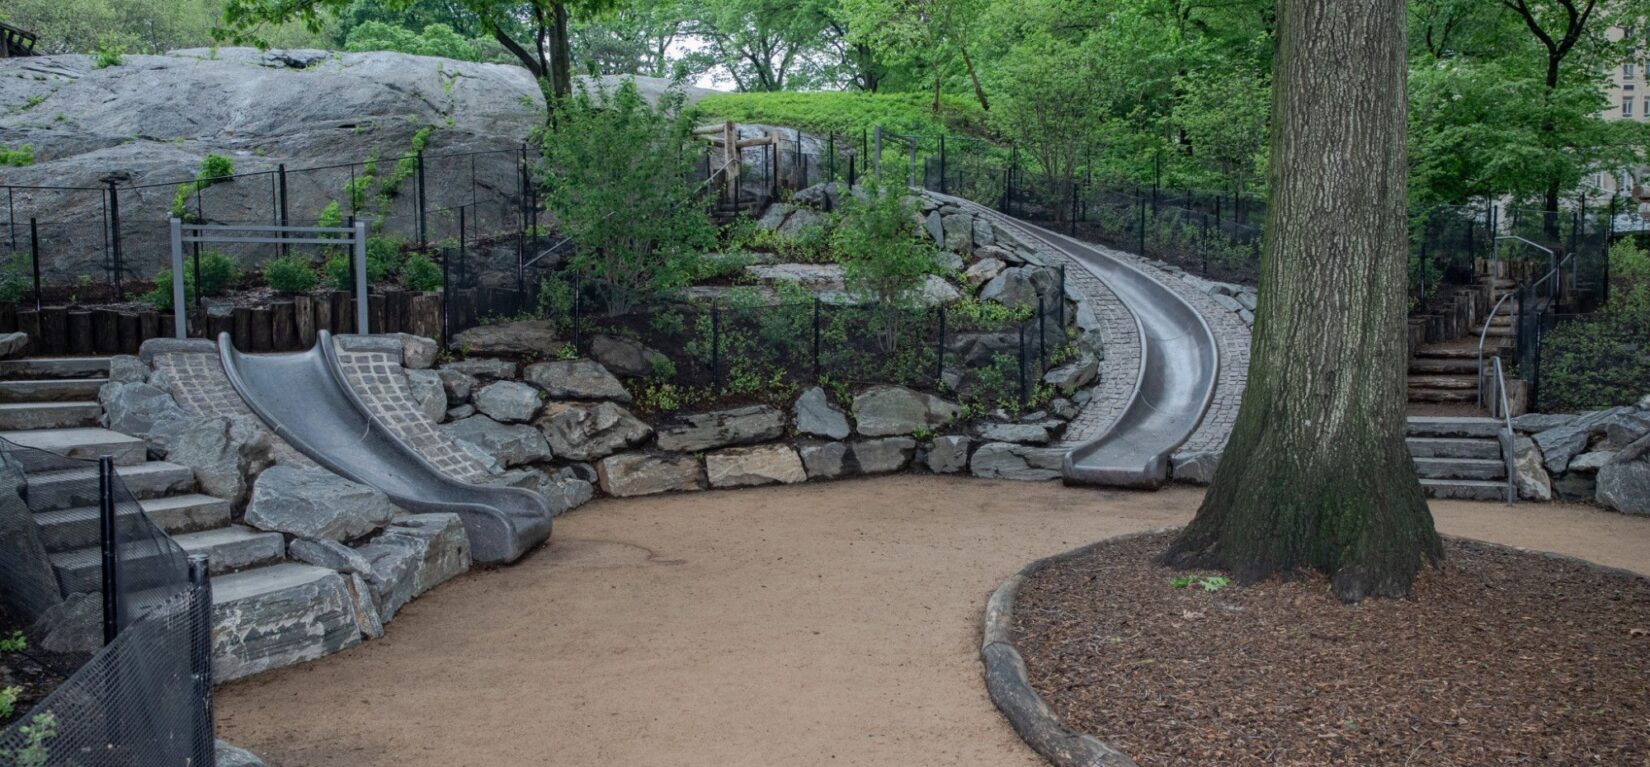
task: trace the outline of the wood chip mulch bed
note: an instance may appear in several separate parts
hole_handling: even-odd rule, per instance
[[[1449,541],[1444,568],[1423,572],[1410,598],[1342,605],[1330,596],[1326,580],[1317,576],[1214,589],[1170,585],[1182,573],[1151,564],[1172,533],[1121,540],[1040,570],[1021,585],[1013,611],[1015,644],[1024,658],[1032,685],[1068,726],[1118,748],[1144,767],[1188,765],[1385,765],[1410,767],[1544,764],[1650,766],[1650,582],[1575,562],[1467,542]]]

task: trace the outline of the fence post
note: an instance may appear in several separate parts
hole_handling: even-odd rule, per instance
[[[816,384],[822,379],[821,358],[821,300],[817,295],[813,302],[813,335],[812,356],[814,372],[814,379]]]
[[[197,720],[193,729],[193,763],[205,767],[215,764],[215,727],[212,658],[213,602],[209,557],[202,552],[188,557],[188,575],[192,593],[189,624],[191,664]]]
[[[187,307],[183,279],[183,261],[182,220],[173,216],[170,221],[172,260],[172,285],[174,325],[175,338],[182,339],[187,338]]]
[[[520,222],[517,245],[517,283],[518,301],[525,295],[525,264],[527,220],[526,196],[529,183],[529,173],[527,165],[526,143],[522,142],[520,153],[520,167],[518,175],[518,191],[517,198],[520,203],[518,212]]]
[[[880,124],[874,128],[874,139],[875,143],[872,158],[874,174],[880,182],[882,176],[881,158],[882,150],[882,140],[883,132]]]
[[[944,304],[939,304],[937,308],[938,314],[938,337],[936,347],[936,384],[941,383],[944,379],[946,337],[947,333],[946,322],[946,312]]]
[[[1039,291],[1038,296],[1038,327],[1039,335],[1038,339],[1039,357],[1039,379],[1042,372],[1047,370],[1046,321],[1046,297]]]
[[[416,153],[416,189],[418,201],[417,230],[419,242],[421,247],[428,242],[427,233],[427,218],[426,179],[423,150]]]
[[[1028,394],[1026,370],[1026,353],[1025,324],[1023,320],[1019,325],[1018,342],[1018,376],[1020,404],[1023,409],[1028,402]]]
[[[1145,197],[1137,194],[1139,227],[1138,228],[1139,256],[1143,257],[1147,257],[1146,244],[1146,220]]]
[[[123,254],[120,219],[118,189],[115,181],[111,179],[107,182],[110,205],[110,224],[112,267],[112,279],[117,301],[124,301],[123,274]]]
[[[41,270],[37,221],[36,217],[30,217],[30,245],[33,279],[33,289],[35,308],[37,313],[42,309],[41,279]]]
[[[446,348],[450,345],[451,331],[450,323],[451,313],[450,298],[451,294],[450,263],[453,254],[450,250],[442,253],[441,263],[442,269],[441,321],[442,348]]]
[[[355,260],[354,269],[356,312],[356,332],[363,335],[370,334],[368,305],[366,222],[352,222]]]
[[[946,179],[947,161],[947,149],[944,132],[939,135],[939,185],[941,194],[948,194],[948,188]]]
[[[1057,298],[1058,314],[1059,323],[1058,328],[1064,339],[1067,325],[1066,318],[1066,265],[1062,263],[1059,267],[1059,289]]]
[[[827,144],[827,151],[826,155],[827,169],[826,182],[835,182],[836,178],[835,158],[836,154],[834,140],[834,132],[828,133]]]
[[[119,587],[118,524],[114,494],[115,476],[113,458],[107,454],[99,458],[99,497],[102,607],[102,627],[105,646],[112,643],[119,633],[122,623]]]
[[[711,308],[711,324],[712,334],[711,363],[714,393],[720,394],[721,390],[720,355],[720,319],[719,304],[713,302]]]

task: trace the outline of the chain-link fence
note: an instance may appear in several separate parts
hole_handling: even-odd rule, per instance
[[[204,558],[192,558],[147,518],[135,497],[119,479],[111,459],[88,461],[69,459],[0,439],[0,548],[0,581],[7,611],[14,619],[52,631],[58,640],[86,651],[58,656],[67,679],[0,732],[0,763],[46,767],[57,765],[135,767],[166,765],[212,765],[214,744],[211,703],[211,588]]]

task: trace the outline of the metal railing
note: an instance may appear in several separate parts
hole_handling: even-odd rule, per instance
[[[1498,244],[1501,240],[1515,240],[1547,253],[1549,257],[1549,270],[1541,277],[1526,285],[1520,285],[1515,290],[1503,295],[1494,305],[1485,319],[1479,335],[1476,352],[1477,387],[1476,406],[1482,409],[1486,404],[1484,393],[1486,370],[1484,364],[1484,352],[1489,331],[1497,314],[1508,299],[1515,295],[1519,296],[1521,311],[1529,300],[1533,300],[1540,286],[1561,273],[1564,266],[1574,258],[1574,252],[1565,255],[1562,260],[1558,259],[1556,253],[1551,249],[1517,235],[1502,235],[1495,238]],[[1557,281],[1554,281],[1553,291],[1557,290]],[[1499,261],[1499,248],[1498,246],[1496,260]]]
[[[1507,504],[1514,504],[1517,497],[1516,477],[1517,473],[1516,439],[1511,420],[1511,410],[1507,395],[1506,381],[1500,357],[1496,356],[1493,362],[1494,383],[1498,413],[1492,411],[1492,415],[1498,415],[1504,421],[1498,436],[1507,473]]]
[[[347,227],[207,224],[186,223],[175,217],[170,219],[173,311],[175,336],[180,339],[188,337],[184,259],[184,245],[192,244],[274,244],[284,248],[291,245],[349,246],[352,259],[351,270],[357,327],[365,332],[368,327],[367,272],[367,224],[359,221]],[[197,251],[194,266],[197,298],[205,289],[199,276],[200,259]]]

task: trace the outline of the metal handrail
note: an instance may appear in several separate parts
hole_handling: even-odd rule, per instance
[[[1515,503],[1517,495],[1516,480],[1516,438],[1512,425],[1506,385],[1501,359],[1498,355],[1494,360],[1493,367],[1503,425],[1501,437],[1503,457],[1507,472],[1507,503],[1510,505]]]
[[[1522,242],[1549,254],[1551,267],[1548,272],[1528,285],[1521,285],[1498,300],[1484,320],[1477,347],[1477,382],[1476,406],[1482,409],[1485,405],[1484,392],[1485,369],[1484,364],[1484,349],[1486,344],[1488,331],[1495,317],[1506,300],[1516,293],[1522,293],[1527,287],[1533,298],[1537,288],[1562,270],[1567,263],[1575,256],[1574,252],[1566,254],[1564,258],[1554,263],[1557,254],[1549,248],[1517,235],[1503,235],[1495,237],[1498,251],[1500,240],[1510,239]]]

